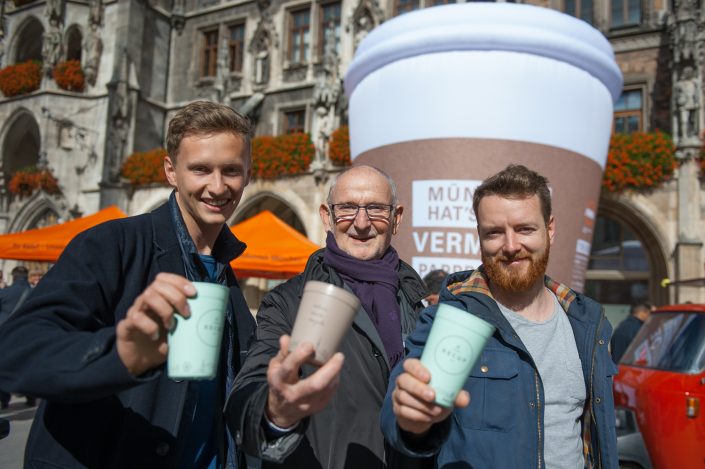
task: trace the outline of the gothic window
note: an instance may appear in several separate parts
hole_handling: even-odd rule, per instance
[[[615,105],[614,110],[614,132],[627,134],[643,130],[643,120],[642,89],[624,90]]]
[[[244,48],[245,24],[238,24],[230,27],[229,30],[229,68],[231,72],[242,72],[244,53]]]
[[[2,164],[6,187],[11,178],[18,170],[36,165],[39,159],[39,155],[41,146],[41,139],[38,124],[32,115],[28,113],[21,113],[14,119],[9,128],[2,146]]]
[[[575,17],[583,20],[593,25],[593,0],[564,0],[563,11],[568,14]]]
[[[217,63],[218,35],[218,31],[216,28],[215,30],[205,31],[202,34],[201,61],[201,70],[200,77],[213,77],[216,75]]]
[[[319,30],[320,34],[319,43],[319,56],[323,56],[326,50],[328,37],[332,36],[335,42],[334,49],[339,56],[340,52],[341,15],[341,2],[332,2],[323,4],[320,11]]]
[[[631,26],[640,24],[642,11],[641,0],[612,0],[611,9],[611,27],[616,28],[627,26]]]
[[[77,26],[71,27],[66,35],[66,60],[76,60],[81,61],[82,51],[82,35],[80,29]]]
[[[289,19],[289,42],[288,59],[291,64],[301,64],[309,62],[310,30],[310,8],[306,8],[290,12]]]
[[[421,8],[420,0],[394,0],[394,12],[395,16],[415,10]]]
[[[297,109],[295,110],[289,110],[283,112],[283,134],[301,133],[305,132],[305,123],[306,113],[305,109]]]
[[[32,60],[42,61],[42,45],[44,30],[41,23],[36,18],[31,18],[22,28],[16,42],[17,46],[15,54],[15,63],[21,63]]]

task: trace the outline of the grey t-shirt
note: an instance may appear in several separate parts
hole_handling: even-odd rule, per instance
[[[544,457],[546,468],[566,469],[571,468],[580,469],[584,468],[584,461],[580,419],[582,415],[586,397],[586,389],[581,364],[572,330],[567,316],[554,294],[554,311],[550,318],[543,322],[531,321],[498,303],[499,309],[519,336],[536,364],[543,384],[545,401],[544,416]]]

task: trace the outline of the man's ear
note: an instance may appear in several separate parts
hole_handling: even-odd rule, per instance
[[[175,188],[177,187],[176,177],[175,170],[175,165],[170,156],[164,156],[164,168],[167,180],[170,185]]]
[[[554,240],[555,236],[555,221],[553,216],[551,215],[547,226],[547,230],[549,238],[550,245],[553,245]]]
[[[333,227],[331,225],[332,221],[331,219],[332,215],[331,215],[329,206],[326,204],[321,204],[319,208],[319,214],[325,230],[328,231],[333,231]]]
[[[402,205],[397,205],[396,210],[395,208],[394,216],[392,219],[392,234],[396,235],[398,231],[398,228],[402,221],[403,217],[403,211],[404,209]]]

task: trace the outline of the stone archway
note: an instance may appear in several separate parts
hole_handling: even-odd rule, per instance
[[[249,218],[267,209],[283,221],[304,235],[308,236],[305,226],[301,219],[293,208],[285,201],[271,193],[259,194],[252,199],[247,201],[245,207],[238,212],[232,224],[236,224]]]
[[[4,135],[4,139],[2,147],[2,171],[6,188],[14,173],[23,168],[34,166],[38,163],[41,146],[41,138],[38,124],[32,114],[29,111],[23,110],[15,114],[14,118],[10,119]]]
[[[281,198],[270,192],[264,192],[255,195],[244,202],[242,209],[237,212],[231,224],[234,225],[243,221],[265,210],[269,210],[271,212],[283,221],[307,237],[306,229],[303,222],[293,207]],[[247,278],[241,285],[244,296],[248,305],[253,313],[257,310],[265,294],[277,285],[283,282],[280,280],[270,280],[262,278]]]
[[[602,304],[608,317],[614,326],[625,317],[631,303],[647,301],[657,305],[667,304],[669,300],[669,292],[660,286],[661,279],[668,277],[667,250],[657,229],[637,210],[627,204],[615,199],[601,198],[598,211],[591,255],[586,276],[586,293]]]

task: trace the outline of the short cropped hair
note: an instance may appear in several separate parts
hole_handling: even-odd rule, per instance
[[[636,303],[630,306],[630,315],[635,315],[642,311],[645,312],[650,313],[652,309],[651,305],[649,303],[644,302],[640,303]]]
[[[448,275],[446,271],[439,269],[437,270],[433,270],[431,271],[423,277],[423,281],[429,291],[436,293],[440,291],[443,282]]]
[[[396,207],[398,201],[397,196],[397,187],[395,182],[388,174],[376,167],[369,165],[363,165],[359,166],[352,166],[339,173],[335,178],[330,186],[327,198],[327,204],[333,204],[333,194],[338,181],[343,175],[352,170],[363,167],[368,168],[378,173],[387,180],[391,194],[391,200],[390,205]]]
[[[550,190],[549,191],[547,178],[533,171],[522,165],[517,165],[513,164],[508,166],[503,170],[487,179],[475,190],[473,197],[473,209],[477,219],[480,201],[485,197],[493,195],[514,199],[519,198],[527,198],[538,195],[544,220],[548,225],[552,211]]]
[[[14,282],[20,279],[27,279],[28,277],[28,269],[24,266],[21,265],[14,267],[11,272],[11,274],[13,281]]]
[[[166,140],[167,152],[173,163],[176,162],[180,144],[184,138],[195,135],[208,135],[220,133],[231,133],[242,138],[247,162],[251,163],[251,142],[253,131],[253,126],[248,118],[241,115],[228,106],[222,104],[205,101],[197,101],[187,105],[176,113],[169,124]]]

